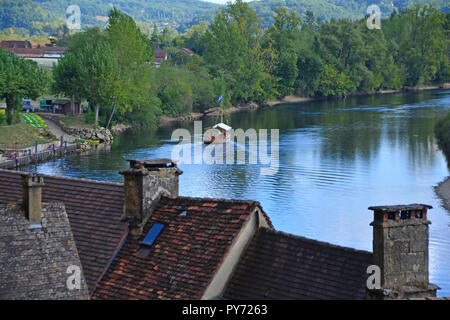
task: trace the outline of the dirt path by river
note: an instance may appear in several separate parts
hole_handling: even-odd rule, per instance
[[[59,139],[60,139],[62,135],[65,142],[66,141],[69,143],[71,143],[75,141],[76,139],[77,138],[66,133],[53,121],[47,118],[44,118],[45,122],[48,126],[48,130]]]

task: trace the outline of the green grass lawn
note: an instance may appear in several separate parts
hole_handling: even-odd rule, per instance
[[[45,143],[51,142],[57,140],[53,135],[46,130],[42,130],[35,128],[29,125],[22,122],[17,124],[8,126],[0,126],[0,147],[2,147],[6,144],[10,146],[14,145],[16,142],[18,148],[24,148],[34,146],[36,141],[40,144]]]

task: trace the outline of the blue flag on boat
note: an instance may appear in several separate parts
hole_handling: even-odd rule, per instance
[[[220,103],[221,99],[222,101],[223,96],[222,95],[218,98],[217,102]]]

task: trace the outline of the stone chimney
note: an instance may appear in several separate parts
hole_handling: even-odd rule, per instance
[[[178,196],[179,182],[179,176],[183,172],[177,168],[177,164],[168,159],[153,159],[151,160],[128,160],[130,163],[130,168],[119,172],[124,176],[125,197],[124,214],[121,220],[129,223],[131,233],[136,235],[141,233],[143,227],[148,220],[157,202],[162,195]]]
[[[42,188],[44,185],[44,181],[43,177],[35,174],[22,174],[23,196],[23,207],[25,211],[26,215],[30,222],[32,226],[37,226],[41,225],[42,219]]]
[[[417,204],[410,205],[369,207],[374,211],[374,220],[371,224],[373,228],[373,248],[374,264],[380,268],[381,274],[381,289],[368,290],[368,299],[401,299],[419,297],[435,297],[438,287],[429,283],[428,254],[429,231],[428,227],[431,223],[427,218],[427,210],[433,208],[429,205]]]

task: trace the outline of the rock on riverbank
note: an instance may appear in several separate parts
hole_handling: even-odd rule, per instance
[[[107,129],[102,127],[98,129],[82,128],[66,128],[69,134],[78,137],[82,139],[91,140],[100,140],[100,144],[101,143],[111,144],[113,141],[113,137],[112,133]]]
[[[66,126],[63,121],[60,120],[58,116],[46,114],[40,114],[44,119],[49,120],[54,123],[55,123],[59,130],[73,137],[78,138],[89,140],[100,140],[101,143],[111,144],[113,141],[113,135],[110,130],[103,127],[97,129],[87,128],[74,128]]]

